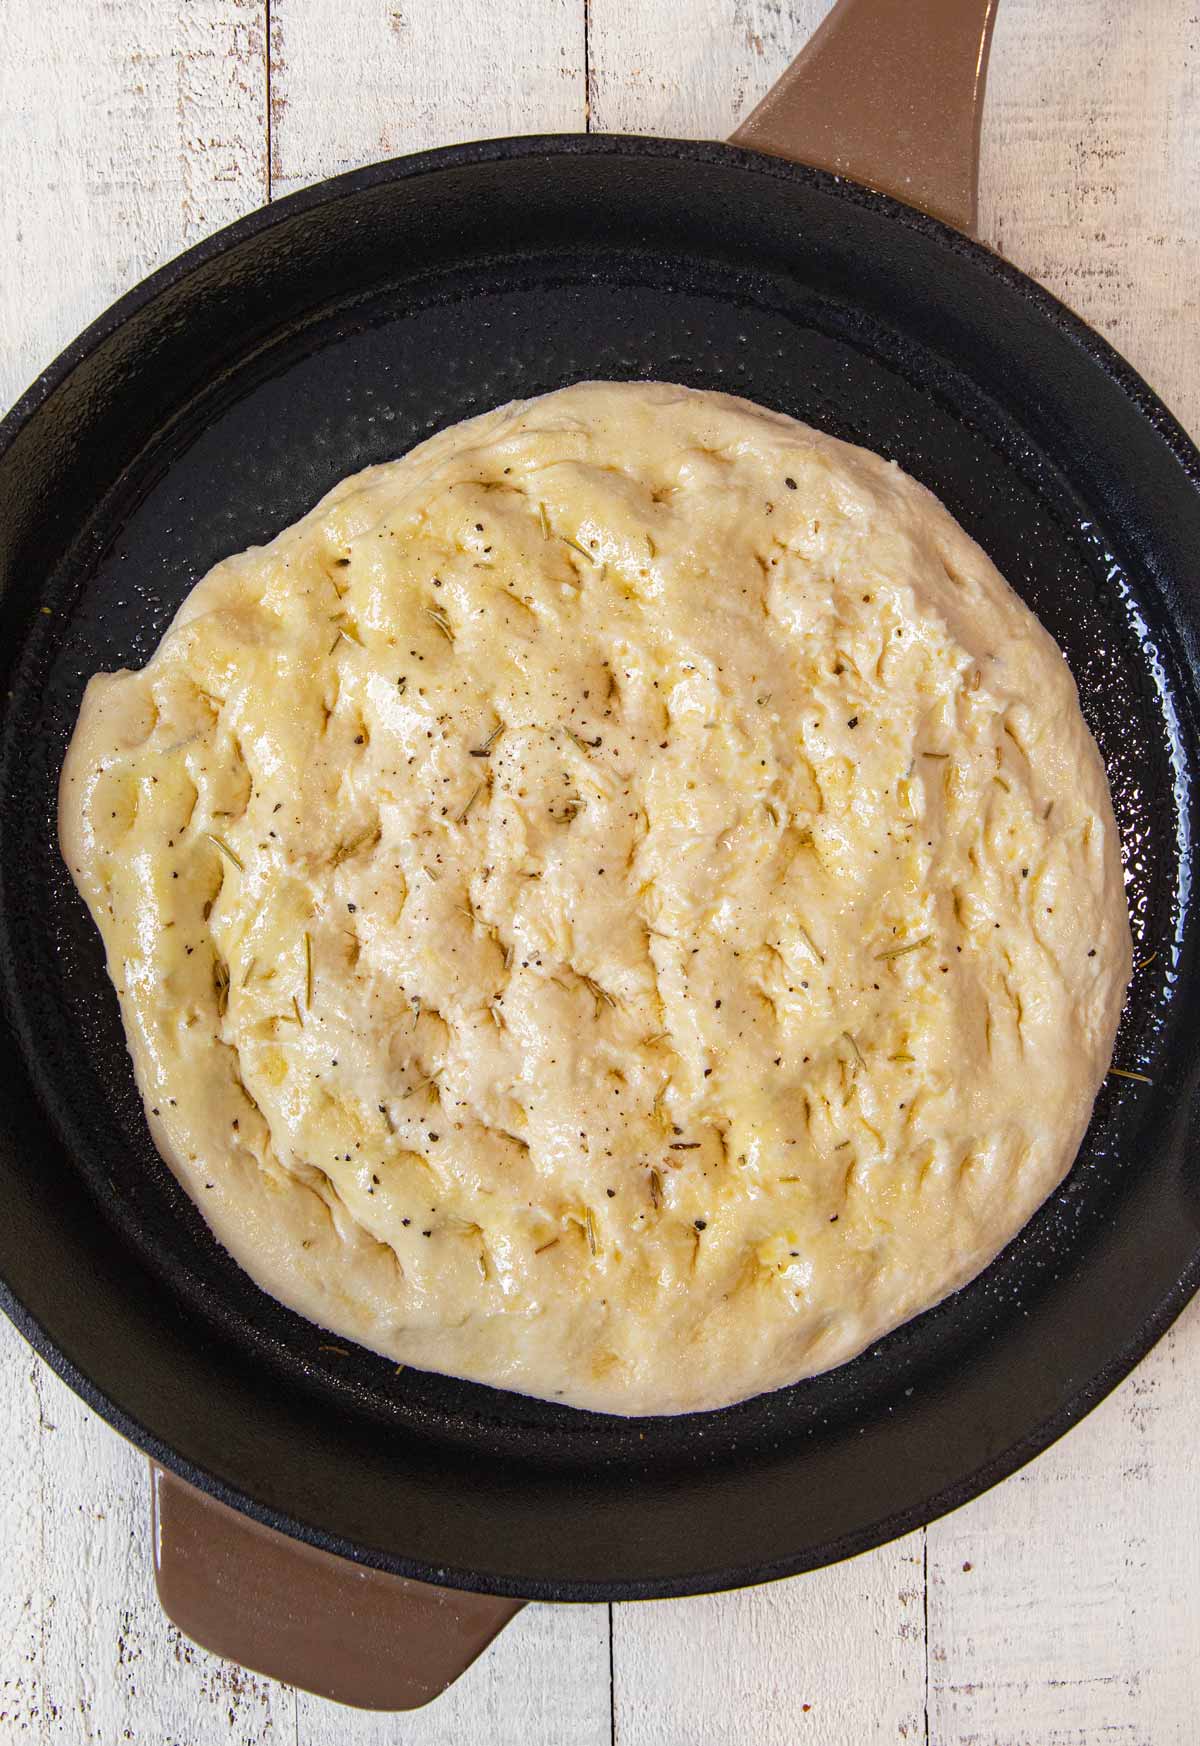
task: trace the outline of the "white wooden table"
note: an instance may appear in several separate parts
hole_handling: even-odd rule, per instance
[[[778,1746],[895,1741],[950,1746],[1192,1746],[1200,1737],[1200,1462],[1196,1457],[1200,1301],[1129,1380],[1081,1426],[1017,1477],[945,1521],[838,1568],[737,1595],[669,1603],[579,1608],[531,1606],[449,1695],[410,1717],[360,1716],[256,1677],[194,1649],[158,1613],[151,1576],[145,1464],[43,1368],[7,1324],[0,1328],[0,1741],[358,1746],[395,1742],[506,1746]],[[70,0],[43,6],[0,0],[0,402],[6,405],[77,330],[128,285],[186,245],[266,200],[371,159],[468,137],[578,128],[726,137],[823,15],[828,0]],[[1111,336],[1193,431],[1200,429],[1200,25],[1193,0],[1001,0],[985,123],[981,234]]]

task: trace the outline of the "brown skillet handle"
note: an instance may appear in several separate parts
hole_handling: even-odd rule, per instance
[[[374,1571],[280,1534],[229,1508],[151,1462],[154,1560],[158,1599],[169,1618],[198,1645],[247,1668],[341,1703],[376,1710],[408,1710],[429,1702],[457,1679],[520,1609],[523,1602],[443,1588]]]
[[[732,137],[732,143],[835,172],[889,194],[973,235],[976,225],[980,125],[988,56],[997,0],[839,0],[807,45]]]

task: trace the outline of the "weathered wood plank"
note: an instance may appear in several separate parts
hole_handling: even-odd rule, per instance
[[[152,0],[72,0],[61,7],[6,7],[0,73],[4,181],[0,206],[0,402],[6,407],[43,365],[114,297],[189,244],[260,203],[266,194],[264,0],[194,0],[178,5]]]
[[[426,1709],[400,1717],[352,1711],[297,1693],[297,1746],[463,1746],[476,1742],[505,1746],[610,1746],[609,1635],[608,1609],[604,1607],[528,1606],[456,1685]]]
[[[1200,314],[1200,21],[1193,0],[1158,0],[1128,7],[1115,0],[1080,0],[1068,7],[1046,6],[1042,0],[1002,0],[998,12],[982,144],[981,234],[992,246],[1050,288],[1116,345],[1161,393],[1191,432],[1200,431],[1200,364],[1195,339]]]
[[[41,1405],[35,1387],[38,1360],[12,1327],[0,1318],[0,1408],[5,1432],[0,1437],[0,1740],[45,1738],[42,1647],[47,1626],[43,1546],[43,1484],[40,1425]]]
[[[919,1535],[847,1565],[760,1589],[709,1599],[614,1609],[615,1725],[619,1746],[675,1746],[676,1741],[771,1746],[810,1737],[825,1746],[856,1746],[873,1739],[924,1739],[924,1649],[922,1549]],[[685,28],[677,5],[644,5],[641,0],[590,0],[591,118],[599,130],[726,138],[789,63],[828,8],[828,0],[709,0],[689,8]]]
[[[3,1560],[0,1569],[0,1740],[21,1739],[74,1746],[114,1746],[126,1740],[149,1746],[209,1746],[218,1738],[239,1746],[291,1746],[295,1734],[295,1694],[208,1654],[183,1639],[161,1612],[154,1592],[147,1469],[144,1459],[107,1428],[33,1356],[10,1325],[0,1323],[0,1395],[6,1414],[0,1456]]]
[[[726,138],[791,62],[829,8],[830,0],[687,0],[686,7],[671,0],[590,0],[589,25],[592,121],[596,130],[719,139]]]
[[[346,169],[408,150],[495,134],[580,128],[584,118],[584,18],[582,0],[556,0],[531,7],[504,0],[486,9],[421,0],[399,5],[377,0],[273,0],[271,39],[271,188],[276,195]],[[424,1712],[401,1718],[354,1714],[301,1694],[297,1697],[297,1740],[304,1746],[366,1746],[398,1740],[435,1746],[467,1740],[519,1741],[525,1746],[599,1746],[610,1738],[608,1609],[528,1608],[455,1688]]]
[[[919,1533],[836,1568],[727,1595],[614,1607],[614,1717],[616,1746],[790,1746],[807,1739],[822,1746],[863,1746],[872,1741],[923,1742],[925,1681],[923,1544]]]
[[[1194,1418],[1191,1400],[1200,1359],[1200,1314],[1195,1306],[1110,1401],[1029,1469],[928,1533],[931,1741],[986,1746],[1087,1746],[1109,1738],[1140,1746],[1179,1746],[1195,1738],[1200,1699],[1200,1486],[1188,1454]],[[1031,0],[1005,0],[999,10],[983,142],[981,225],[984,238],[1047,285],[1115,342],[1194,431],[1200,427],[1200,358],[1194,341],[1200,306],[1200,211],[1196,167],[1200,143],[1200,25],[1188,0],[1125,8],[1097,0],[1062,9]]]
[[[538,0],[533,6],[513,0],[477,0],[472,4],[448,4],[440,0],[273,0],[271,15],[271,151],[273,192],[277,195],[367,162],[463,139],[582,128],[584,107],[584,0]]]
[[[1111,1739],[1125,1746],[1192,1746],[1200,1703],[1200,1472],[1190,1453],[1195,1437],[1194,1389],[1200,1354],[1200,1305],[1195,1304],[1131,1379],[1072,1434],[1011,1480],[929,1531],[930,1740],[974,1746],[1089,1746]]]

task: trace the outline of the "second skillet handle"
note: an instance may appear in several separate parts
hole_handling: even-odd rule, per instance
[[[408,1710],[429,1702],[455,1681],[522,1607],[521,1601],[448,1589],[379,1572],[278,1533],[197,1490],[151,1462],[155,1578],[161,1608],[186,1636],[210,1651],[260,1673],[341,1703],[369,1709]]]
[[[997,0],[839,0],[802,52],[732,136],[732,143],[835,172],[889,194],[973,235],[976,227],[980,127],[988,56]]]

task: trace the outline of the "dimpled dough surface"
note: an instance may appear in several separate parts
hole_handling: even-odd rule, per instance
[[[338,485],[294,528],[214,569],[194,588],[146,669],[93,678],[62,775],[63,854],[102,932],[154,1141],[221,1241],[265,1289],[326,1328],[410,1364],[607,1412],[668,1413],[723,1405],[833,1366],[973,1277],[1016,1232],[1071,1165],[1108,1063],[1131,960],[1121,863],[1104,771],[1058,648],[941,504],[889,462],[739,400],[662,385],[585,384],[476,418]]]

